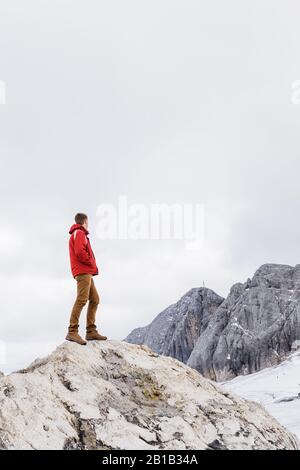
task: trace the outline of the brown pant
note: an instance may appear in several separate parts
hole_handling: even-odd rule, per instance
[[[69,332],[78,331],[79,325],[79,319],[81,312],[83,308],[89,299],[87,314],[87,321],[86,328],[87,332],[92,332],[90,331],[96,330],[96,326],[95,321],[97,308],[100,300],[93,278],[91,274],[80,274],[75,277],[77,284],[77,297],[72,310],[70,318]]]

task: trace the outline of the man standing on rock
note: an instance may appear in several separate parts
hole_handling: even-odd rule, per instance
[[[88,218],[86,214],[81,213],[77,213],[75,217],[75,222],[70,229],[69,250],[72,275],[77,280],[77,297],[72,310],[70,318],[70,322],[66,339],[77,343],[83,345],[87,344],[85,340],[78,334],[79,322],[79,317],[84,306],[89,301],[87,313],[86,336],[86,340],[106,340],[108,337],[99,334],[95,323],[96,317],[96,313],[99,302],[99,296],[92,276],[98,275],[98,270],[95,257],[88,237]]]

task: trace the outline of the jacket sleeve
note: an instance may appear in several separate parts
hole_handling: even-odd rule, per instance
[[[79,260],[81,262],[88,265],[92,265],[92,260],[87,250],[86,245],[87,247],[87,242],[86,238],[84,234],[81,230],[77,230],[74,235],[74,251],[76,256]]]

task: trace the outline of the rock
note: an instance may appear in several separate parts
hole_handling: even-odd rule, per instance
[[[150,325],[133,331],[125,340],[134,343],[144,343],[156,352],[174,357],[182,361],[212,380],[223,381],[237,376],[255,372],[283,361],[291,351],[296,342],[300,340],[300,264],[293,267],[287,265],[265,264],[258,269],[252,279],[233,285],[228,296],[225,300],[209,289],[192,289],[176,304],[168,308],[156,317]],[[196,327],[192,329],[185,319],[191,317]]]
[[[187,364],[196,369],[205,376],[218,381],[226,380],[235,376],[252,373],[279,363],[284,360],[291,351],[294,341],[300,338],[300,264],[294,268],[286,265],[266,264],[259,268],[251,281],[244,284],[236,284],[231,290],[228,297],[216,311],[204,333],[200,335],[188,360]]]
[[[175,304],[170,306],[160,313],[148,326],[135,329],[126,337],[125,341],[136,344],[145,344],[157,353],[173,357],[185,363],[188,359],[199,337],[205,330],[211,318],[224,299],[211,290],[206,288],[193,288],[188,292]]]
[[[109,340],[104,342],[91,342],[85,347],[65,342],[46,358],[34,362],[26,369],[0,378],[0,449],[158,449],[299,449],[299,442],[258,404],[242,399],[219,387],[176,359],[155,354],[149,348],[118,341]]]

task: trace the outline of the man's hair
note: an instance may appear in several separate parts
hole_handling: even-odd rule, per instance
[[[85,221],[86,219],[87,221],[88,217],[86,214],[82,213],[77,213],[75,216],[75,221],[77,224],[81,224],[82,225]]]

